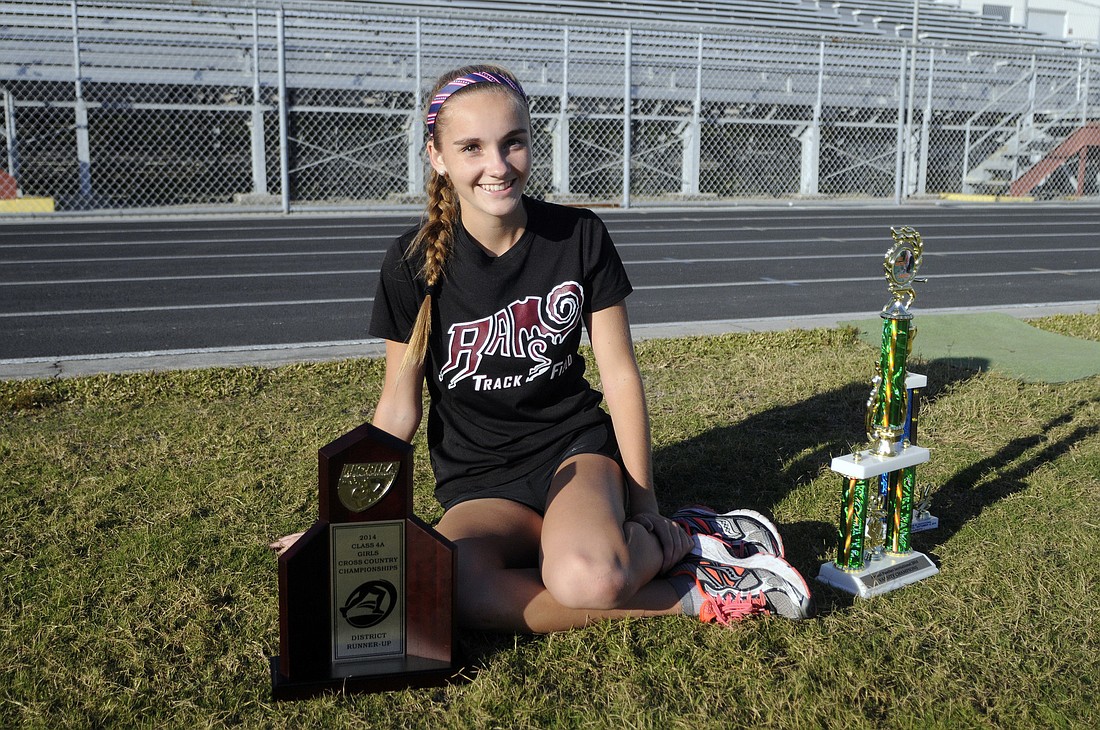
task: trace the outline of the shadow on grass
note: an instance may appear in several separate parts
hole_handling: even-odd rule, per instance
[[[720,511],[738,508],[755,509],[770,515],[778,503],[802,484],[810,482],[830,466],[831,459],[866,445],[864,417],[870,383],[853,382],[837,389],[818,393],[797,403],[760,412],[733,425],[712,429],[696,437],[656,450],[654,464],[664,511],[667,515],[684,504],[701,503]],[[789,561],[810,581],[816,576],[827,551],[836,545],[837,523],[809,520],[780,524]],[[913,370],[927,376],[928,384],[921,394],[922,402],[930,402],[958,384],[975,377],[974,369],[961,367],[956,363],[937,360],[915,364]],[[823,613],[851,603],[850,596],[831,591],[818,591],[814,584],[815,593],[821,593],[818,609]],[[837,509],[839,515],[839,476],[837,480]],[[1002,464],[1008,455],[995,457]]]
[[[717,428],[655,452],[654,462],[662,497],[662,509],[668,513],[687,503],[703,503],[721,511],[737,508],[753,508],[768,514],[791,492],[828,469],[831,459],[865,445],[864,410],[870,385],[855,382],[838,389],[819,393],[798,403],[763,411],[731,426]],[[941,520],[937,530],[914,534],[914,546],[936,559],[934,549],[945,544],[968,522],[990,506],[1027,488],[1028,475],[1070,451],[1075,445],[1100,432],[1100,426],[1082,426],[1051,442],[1049,433],[1072,422],[1074,413],[1089,402],[1080,402],[1045,423],[1037,433],[1013,439],[995,453],[958,471],[935,490],[930,511]],[[821,614],[852,604],[853,597],[813,582],[826,553],[835,546],[837,523],[809,520],[781,524],[788,559],[813,585]],[[933,402],[943,393],[972,378],[988,365],[944,359],[914,364],[914,370],[928,376],[928,386],[920,393],[923,402]]]
[[[1015,438],[996,453],[960,470],[935,491],[930,511],[939,518],[939,529],[919,535],[931,546],[942,546],[970,520],[976,517],[987,507],[1014,494],[1024,491],[1028,486],[1026,480],[1034,471],[1066,454],[1076,445],[1100,432],[1100,425],[1080,426],[1069,433],[1051,442],[1046,434],[1072,422],[1076,411],[1096,401],[1092,399],[1075,403],[1067,412],[1044,423],[1039,433]]]

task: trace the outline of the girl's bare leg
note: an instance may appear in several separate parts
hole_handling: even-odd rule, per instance
[[[459,504],[445,514],[436,529],[457,545],[458,620],[465,628],[543,633],[583,626],[594,621],[613,618],[681,613],[678,595],[668,582],[655,577],[661,563],[661,547],[656,538],[638,523],[626,522],[621,474],[617,465],[606,457],[585,453],[563,463],[551,487],[545,518],[521,504],[501,499],[480,499]]]

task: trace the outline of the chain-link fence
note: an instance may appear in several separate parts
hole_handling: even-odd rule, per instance
[[[366,5],[195,5],[69,1],[6,3],[0,8],[0,79],[7,164],[23,195],[53,197],[59,209],[128,211],[245,206],[285,210],[364,208],[419,202],[425,174],[423,96],[440,72],[473,61],[494,61],[514,70],[531,97],[534,165],[529,192],[562,201],[621,205],[823,196],[894,200],[944,193],[1096,196],[1100,145],[1100,59],[1095,51],[969,43],[964,46],[898,38],[868,40],[801,33],[673,30],[623,24],[552,25],[381,11]]]

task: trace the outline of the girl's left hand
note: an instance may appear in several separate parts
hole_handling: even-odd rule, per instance
[[[630,520],[642,525],[645,529],[656,537],[661,547],[663,555],[662,566],[658,575],[662,575],[679,563],[690,551],[692,547],[692,540],[684,528],[677,523],[655,512],[642,512],[632,516]]]

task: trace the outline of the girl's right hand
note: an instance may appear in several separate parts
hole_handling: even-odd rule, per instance
[[[643,512],[632,516],[630,520],[642,525],[646,530],[655,536],[661,546],[663,559],[659,574],[664,574],[684,559],[691,549],[693,544],[691,538],[681,525],[657,513]]]
[[[267,546],[274,551],[279,556],[292,546],[305,532],[299,532],[279,538]]]

